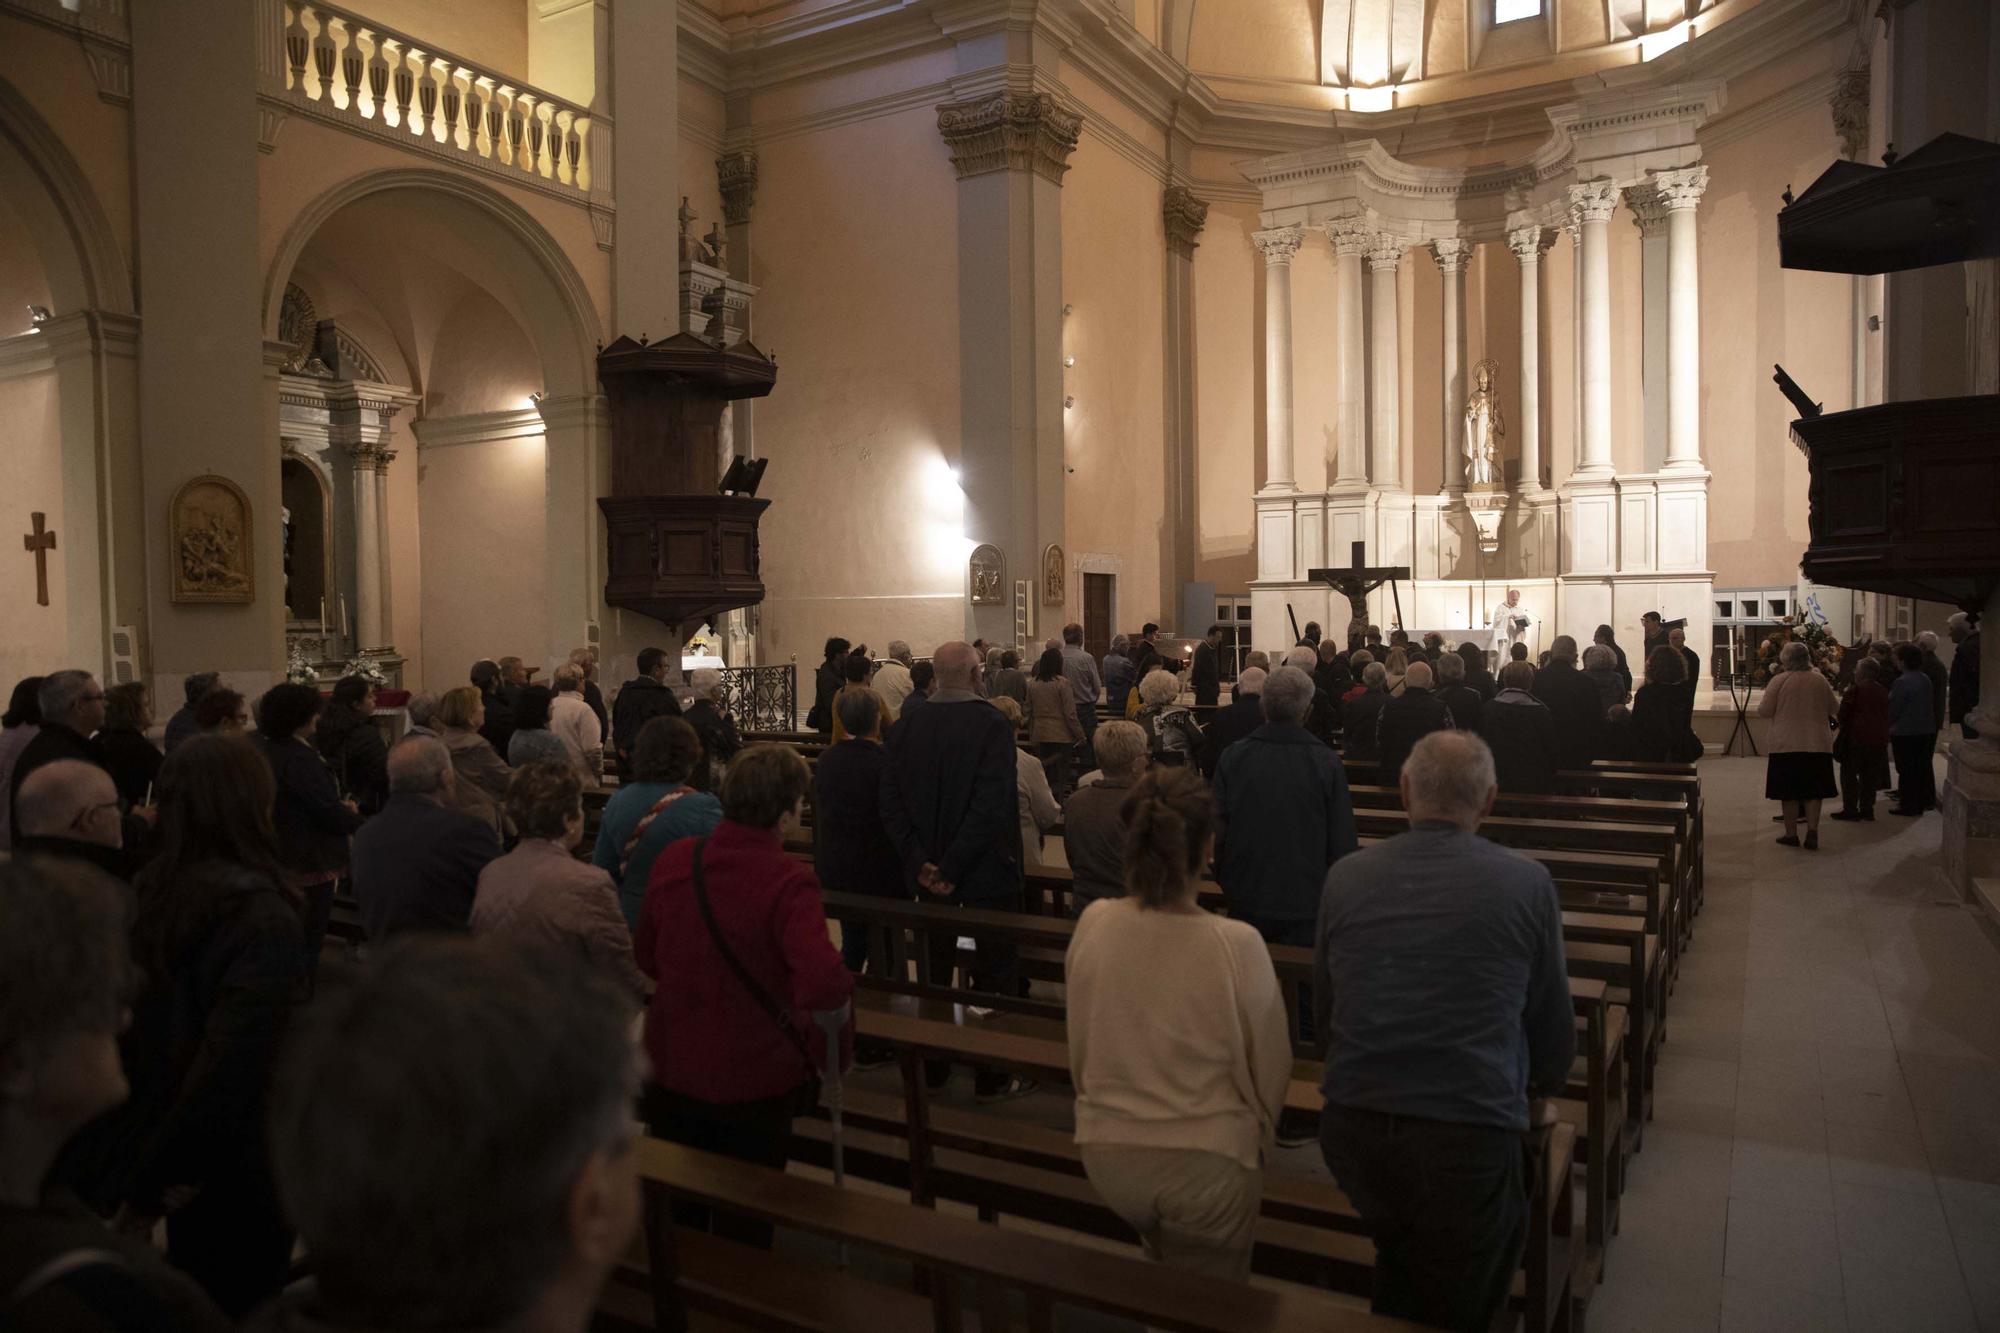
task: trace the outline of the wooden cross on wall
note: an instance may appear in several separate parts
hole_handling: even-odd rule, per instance
[[[1410,578],[1410,567],[1372,567],[1366,565],[1365,543],[1357,540],[1351,544],[1350,567],[1312,568],[1307,573],[1310,579],[1323,582],[1345,595],[1349,600],[1353,618],[1366,623],[1368,616],[1365,596],[1386,582],[1391,585],[1396,608],[1396,627],[1400,627],[1400,596],[1395,584],[1397,580]]]
[[[56,548],[56,534],[45,530],[45,513],[35,511],[31,516],[33,531],[24,535],[24,549],[33,554],[36,562],[37,592],[37,603],[45,607],[50,605],[48,586],[47,553]]]

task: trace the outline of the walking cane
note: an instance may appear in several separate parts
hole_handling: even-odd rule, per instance
[[[834,1181],[837,1188],[845,1188],[843,1129],[843,1084],[841,1066],[840,1038],[851,1012],[851,1005],[844,1005],[840,1010],[814,1011],[812,1017],[826,1035],[827,1053],[823,1091],[824,1102],[830,1114],[831,1132],[831,1158]],[[837,1246],[838,1266],[844,1271],[849,1265],[849,1248],[844,1238]]]

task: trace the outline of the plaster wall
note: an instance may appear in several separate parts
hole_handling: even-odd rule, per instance
[[[1119,630],[1152,620],[1170,624],[1176,617],[1177,591],[1162,588],[1159,556],[1165,512],[1164,344],[1166,244],[1160,215],[1160,181],[1085,128],[1061,191],[1063,298],[1071,311],[1063,323],[1063,352],[1077,361],[1063,373],[1063,389],[1075,402],[1064,414],[1065,540],[1071,571],[1065,615],[1077,620],[1082,614],[1081,582],[1073,576],[1077,557],[1089,552],[1123,557],[1116,587]]]
[[[454,307],[438,316],[438,334],[428,359],[430,368],[425,387],[425,413],[452,416],[524,409],[533,406],[528,396],[542,390],[542,372],[531,343],[492,297],[480,289],[470,289]]]
[[[958,185],[928,105],[762,144],[754,230],[760,298],[756,312],[759,344],[780,360],[776,390],[755,407],[758,450],[772,460],[760,493],[774,502],[761,527],[766,600],[760,616],[759,653],[765,662],[816,663],[824,638],[834,633],[875,647],[901,636],[921,650],[963,632],[968,550],[962,536],[964,497],[951,473],[959,452],[959,317],[955,229]],[[1019,560],[1010,560],[1007,579],[1030,576]]]
[[[434,690],[462,683],[472,661],[511,653],[540,661],[547,615],[546,452],[540,435],[424,449],[419,460],[419,546],[422,562],[420,645],[424,687]],[[408,501],[391,503],[407,525]]]
[[[50,306],[51,300],[48,279],[38,260],[34,241],[19,217],[0,198],[0,339],[24,333],[31,327],[27,307],[32,304]]]
[[[1197,474],[1197,579],[1213,583],[1220,592],[1244,591],[1255,574],[1253,492],[1262,484],[1262,259],[1249,239],[1259,224],[1256,204],[1222,201],[1211,205],[1194,259]]]
[[[19,527],[7,531],[10,558],[0,563],[0,648],[0,680],[6,689],[23,676],[46,673],[65,663],[68,652],[68,613],[63,564],[72,535],[64,510],[61,431],[57,374],[52,369],[21,375],[0,374],[0,452],[5,458],[10,513]],[[48,529],[57,533],[57,547],[47,555],[50,606],[37,605],[35,562],[20,546],[16,532],[26,532],[29,513],[44,512]],[[78,664],[96,669],[95,661]]]
[[[363,16],[375,20],[495,72],[524,79],[530,79],[530,28],[535,0],[359,0],[350,7]]]

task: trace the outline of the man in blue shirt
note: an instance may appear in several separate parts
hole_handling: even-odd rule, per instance
[[[1556,890],[1544,867],[1475,834],[1498,794],[1492,754],[1476,735],[1448,729],[1422,738],[1403,767],[1400,784],[1411,831],[1338,861],[1328,874],[1317,927],[1314,1008],[1317,1030],[1327,1037],[1320,1142],[1328,1166],[1363,1218],[1377,1247],[1373,1308],[1379,1313],[1452,1329],[1485,1329],[1507,1294],[1525,1244],[1529,1200],[1522,1132],[1544,1119],[1540,1099],[1560,1093],[1574,1055],[1574,1030]]]

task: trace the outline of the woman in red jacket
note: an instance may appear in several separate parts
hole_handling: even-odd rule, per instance
[[[657,984],[646,1018],[645,1040],[653,1069],[644,1104],[649,1129],[657,1137],[783,1170],[794,1116],[811,1105],[826,1044],[811,1015],[845,1009],[854,984],[830,938],[817,880],[809,868],[784,852],[784,839],[798,828],[811,776],[801,757],[787,747],[765,744],[746,748],[731,761],[721,792],[725,817],[710,835],[672,842],[654,864],[635,939],[636,961]],[[676,1223],[768,1248],[772,1228],[743,1218],[710,1217],[708,1208],[675,1204]],[[845,1064],[853,1032],[850,1010],[842,1032],[842,1060]]]

